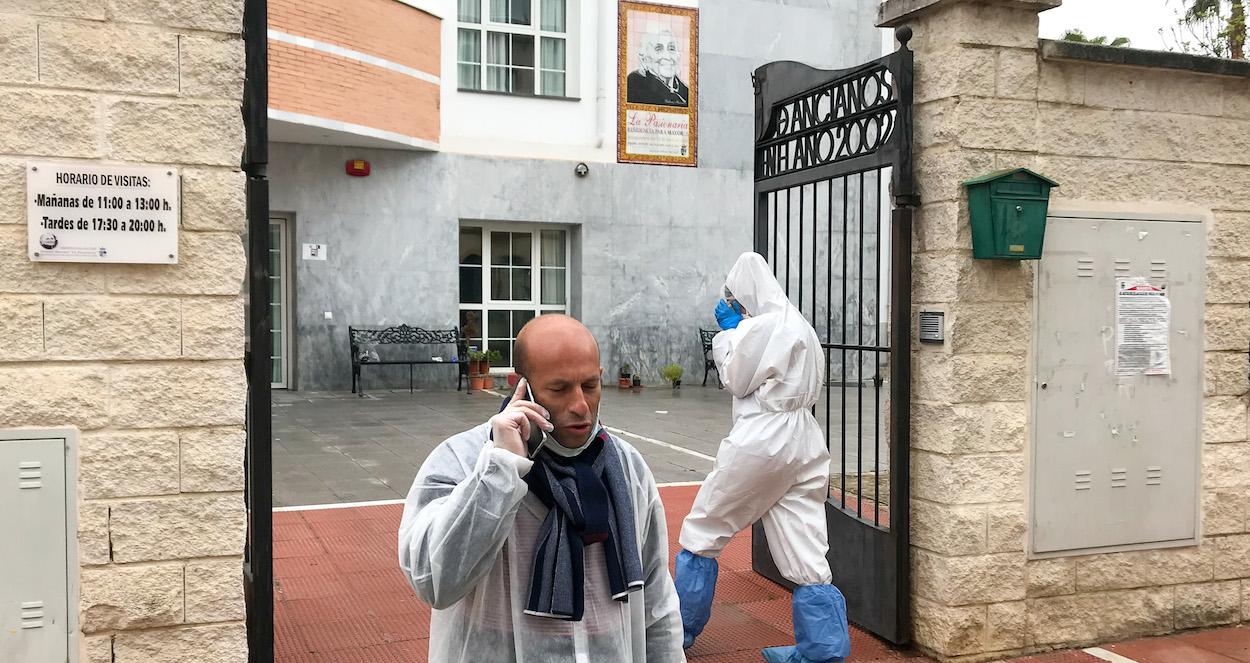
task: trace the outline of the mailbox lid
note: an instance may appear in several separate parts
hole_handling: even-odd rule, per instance
[[[1014,175],[1010,178],[996,181],[989,184],[992,195],[1000,197],[1007,197],[1029,199],[1048,199],[1050,186],[1044,182],[1029,178],[1016,179]]]
[[[1023,167],[1018,167],[993,171],[978,177],[966,180],[962,184],[969,188],[1005,181],[1012,182],[1024,182],[1033,181],[1045,185],[1047,189],[1060,186],[1058,182]]]

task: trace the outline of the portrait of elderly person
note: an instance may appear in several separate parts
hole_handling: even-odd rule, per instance
[[[649,31],[642,34],[638,48],[640,67],[627,76],[627,100],[631,103],[684,107],[689,107],[689,88],[679,77],[682,58],[678,43],[671,31],[662,29]]]
[[[668,549],[664,512],[654,477],[638,451],[603,428],[598,418],[602,375],[598,345],[588,329],[571,317],[549,313],[527,323],[516,337],[513,358],[521,380],[501,411],[487,422],[443,441],[423,463],[408,495],[398,535],[399,564],[418,596],[432,607],[429,660],[444,663],[671,663],[684,661],[679,603],[666,561]],[[545,435],[530,438],[535,428]]]

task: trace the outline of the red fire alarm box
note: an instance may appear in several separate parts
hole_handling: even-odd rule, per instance
[[[368,176],[371,170],[370,163],[365,160],[348,160],[346,163],[346,173],[351,176],[361,177]]]

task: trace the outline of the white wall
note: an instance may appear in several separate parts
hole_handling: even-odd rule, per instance
[[[573,101],[459,91],[457,76],[457,14],[455,0],[437,0],[446,19],[442,25],[442,110],[441,149],[446,152],[531,158],[563,159],[591,162],[616,162],[617,36],[617,0],[568,0],[570,21],[578,26],[578,31],[570,36],[570,96],[579,98]],[[698,7],[698,0],[666,0],[665,5]]]

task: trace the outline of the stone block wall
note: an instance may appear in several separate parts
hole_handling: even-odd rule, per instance
[[[243,86],[242,0],[81,0],[56,2],[0,1],[0,320],[0,427],[69,425],[80,429],[78,484],[81,660],[88,663],[245,662],[247,652],[241,572],[245,522],[243,475],[245,393],[243,304],[245,195],[239,164],[245,135],[240,110]],[[171,165],[181,169],[180,263],[172,266],[31,263],[26,254],[26,162],[28,158]]]
[[[941,346],[915,346],[913,354],[912,515],[915,642],[942,660],[991,660],[1023,651],[1095,643],[1243,621],[1250,617],[1250,446],[1247,436],[1247,349],[1250,331],[1250,77],[1159,67],[1138,67],[1073,58],[1037,39],[1038,10],[1060,4],[1055,0],[891,0],[883,6],[882,19],[890,25],[910,25],[914,29],[916,174],[922,201],[915,220],[913,298],[917,309],[946,310],[949,342]],[[1181,202],[1213,209],[1207,280],[1201,543],[1192,547],[1036,560],[1027,555],[1027,512],[1034,262],[973,261],[966,199],[960,181],[993,169],[1025,166],[1061,181],[1054,198],[1123,202]]]

